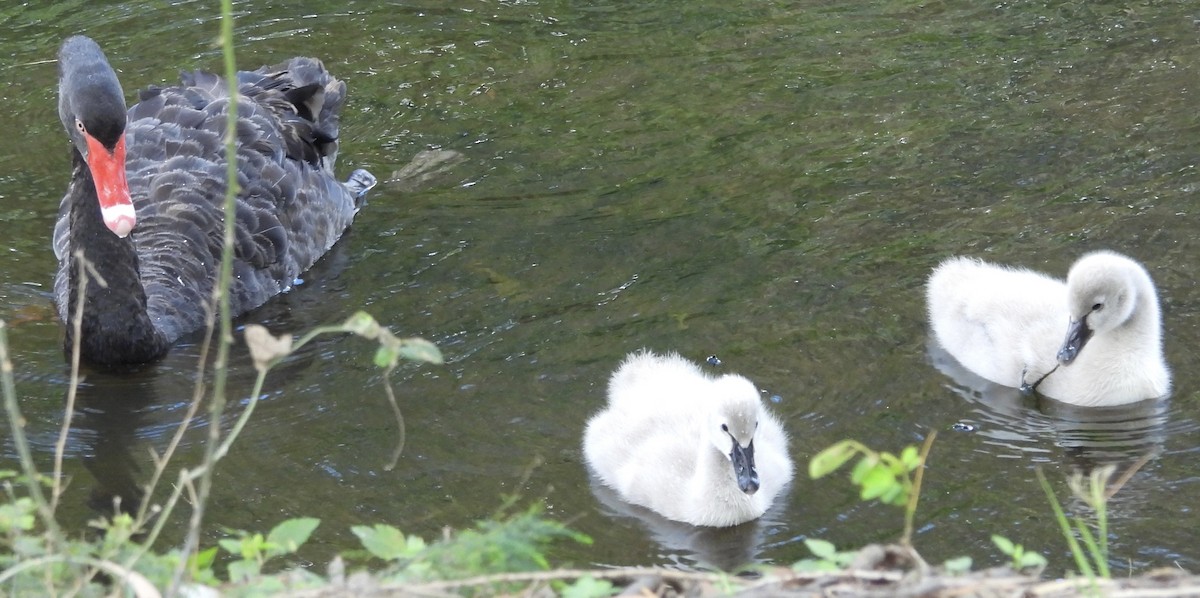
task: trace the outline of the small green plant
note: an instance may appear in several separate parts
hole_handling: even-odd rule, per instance
[[[1021,545],[1014,542],[1003,536],[994,533],[991,537],[993,543],[1000,551],[1011,559],[1011,567],[1016,571],[1020,572],[1032,569],[1035,575],[1047,566],[1047,559],[1039,553],[1028,551]]]
[[[857,554],[857,551],[837,551],[833,543],[819,539],[804,539],[805,545],[816,558],[800,560],[793,565],[793,570],[805,572],[840,571],[849,567]]]
[[[327,578],[309,569],[289,567],[285,558],[296,553],[320,524],[316,518],[286,519],[265,534],[232,530],[213,547],[199,551],[187,558],[179,547],[160,552],[138,544],[135,520],[127,513],[90,523],[101,533],[83,538],[66,538],[60,550],[55,550],[35,517],[37,509],[32,500],[17,496],[12,472],[0,471],[0,484],[8,496],[0,495],[0,595],[31,596],[72,594],[88,596],[111,595],[156,596],[170,584],[179,566],[188,571],[180,592],[192,595],[207,595],[217,588],[223,596],[287,595],[303,588],[321,588],[338,582],[333,572]],[[370,584],[402,593],[405,588],[427,586],[439,592],[449,588],[460,588],[467,594],[489,595],[520,586],[506,576],[551,569],[546,554],[552,542],[565,538],[590,545],[591,539],[543,516],[539,505],[509,517],[502,514],[512,503],[507,501],[501,511],[471,528],[431,543],[389,525],[357,526],[351,528],[369,555],[387,562],[387,569],[371,577]],[[613,595],[613,582],[598,576],[556,577],[549,571],[545,577],[560,595],[587,598]],[[213,569],[225,562],[223,575]]]
[[[873,450],[854,440],[844,440],[829,447],[814,456],[809,463],[810,478],[816,479],[834,472],[857,456],[862,456],[851,471],[851,482],[861,487],[860,495],[863,500],[875,500],[905,508],[905,527],[900,543],[910,546],[915,512],[917,507],[923,470],[936,432],[931,432],[919,451],[914,445],[904,448],[899,455]]]
[[[973,563],[973,559],[969,556],[961,556],[948,559],[942,564],[942,568],[947,574],[954,575],[960,575],[970,573]]]
[[[1049,482],[1040,468],[1036,469],[1036,475],[1048,499],[1057,521],[1070,549],[1080,573],[1094,582],[1098,578],[1111,578],[1108,560],[1107,500],[1111,495],[1106,492],[1108,482],[1115,470],[1115,466],[1107,465],[1092,470],[1085,485],[1085,476],[1077,471],[1067,482],[1074,495],[1092,508],[1095,514],[1097,532],[1093,533],[1085,518],[1078,515],[1070,518],[1066,515]]]
[[[237,583],[250,580],[260,576],[265,561],[277,557],[292,554],[306,541],[319,524],[319,520],[314,518],[293,518],[285,521],[275,526],[265,538],[261,533],[250,533],[238,530],[232,533],[238,537],[221,539],[218,543],[221,548],[240,559],[229,563],[228,568],[229,581]]]
[[[619,590],[608,580],[598,579],[590,575],[585,575],[568,584],[560,584],[557,588],[559,596],[563,598],[602,598],[616,595]]]
[[[858,455],[863,456],[851,471],[851,482],[861,487],[860,497],[864,500],[877,499],[885,504],[902,506],[907,504],[912,488],[911,473],[921,464],[916,446],[907,446],[898,456],[888,452],[877,452],[853,440],[843,440],[818,454],[810,461],[810,475],[815,479],[834,471]]]
[[[1097,579],[1110,579],[1107,510],[1108,501],[1131,479],[1133,475],[1153,457],[1154,453],[1144,455],[1127,469],[1114,481],[1110,482],[1116,471],[1116,466],[1111,464],[1092,469],[1088,474],[1076,471],[1067,480],[1068,486],[1074,496],[1092,510],[1095,518],[1095,532],[1084,516],[1078,515],[1068,517],[1041,468],[1036,469],[1037,478],[1045,493],[1080,573],[1091,581],[1093,594],[1100,595]]]
[[[542,517],[539,507],[535,506],[521,513],[505,517],[500,513],[494,518],[478,522],[474,527],[437,543],[429,544],[418,537],[404,534],[396,528],[388,525],[356,526],[351,529],[372,556],[390,562],[393,573],[389,576],[392,580],[411,582],[432,579],[454,579],[466,576],[550,569],[544,550],[557,538],[567,538],[583,544],[591,544],[589,536],[572,531],[560,523]]]
[[[427,546],[424,540],[418,536],[412,535],[406,537],[398,528],[390,525],[377,524],[373,526],[353,526],[351,530],[360,540],[364,547],[372,556],[386,561],[409,562],[414,560],[424,552]]]
[[[3,544],[4,548],[11,548],[15,538],[24,533],[32,531],[36,523],[37,508],[33,499],[26,497],[18,497],[11,483],[11,478],[17,477],[17,473],[10,471],[0,471],[0,478],[8,501],[0,505],[0,533],[3,537]],[[0,553],[0,558],[4,557],[6,553]]]
[[[94,521],[89,525],[100,530],[100,536],[89,539],[66,537],[55,540],[47,527],[39,525],[36,515],[38,509],[34,499],[18,496],[11,479],[22,477],[10,471],[0,471],[0,478],[4,478],[4,502],[0,504],[0,595],[27,596],[63,594],[66,588],[71,588],[70,592],[85,595],[119,594],[122,589],[135,596],[157,596],[156,586],[165,584],[178,561],[178,554],[149,555],[140,560],[137,571],[119,561],[136,550],[136,546],[131,540],[134,528],[132,516],[122,514],[109,521]]]

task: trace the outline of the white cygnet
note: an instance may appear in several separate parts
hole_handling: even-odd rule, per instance
[[[1155,287],[1146,269],[1132,259],[1108,250],[1086,254],[1071,267],[1066,282],[1030,270],[994,265],[973,258],[955,257],[942,262],[930,277],[927,290],[928,314],[935,339],[968,370],[999,384],[1032,391],[1066,403],[1083,406],[1111,406],[1167,396],[1170,390],[1170,376],[1162,350],[1160,310]]]
[[[615,490],[624,501],[648,508],[669,519],[699,526],[725,527],[735,525],[761,517],[793,476],[793,465],[787,453],[787,437],[779,421],[764,406],[755,385],[742,376],[729,374],[718,377],[707,376],[697,365],[673,353],[662,355],[646,351],[630,354],[610,379],[607,407],[589,420],[582,445],[586,460],[598,481]]]

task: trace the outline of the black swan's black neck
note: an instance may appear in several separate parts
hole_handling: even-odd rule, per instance
[[[165,353],[167,346],[148,315],[146,295],[140,278],[137,255],[132,237],[121,238],[112,233],[104,224],[90,171],[79,153],[74,151],[73,181],[70,188],[69,241],[70,257],[68,295],[68,319],[73,320],[78,309],[79,286],[82,280],[81,272],[88,275],[81,324],[81,354],[85,361],[100,364],[140,363],[150,361]],[[67,321],[67,351],[71,351],[74,328],[74,321]],[[75,256],[81,250],[91,269],[81,269],[79,261]],[[103,285],[96,279],[96,275],[104,281]]]

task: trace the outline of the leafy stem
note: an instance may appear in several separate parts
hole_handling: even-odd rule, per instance
[[[864,501],[876,499],[885,504],[905,507],[905,521],[901,544],[911,547],[915,513],[918,506],[923,467],[928,458],[937,431],[933,431],[926,438],[920,450],[913,446],[905,447],[898,455],[883,451],[876,451],[855,440],[843,440],[825,449],[812,458],[809,465],[810,477],[816,479],[832,473],[856,457],[861,457],[851,471],[851,482],[861,487],[860,496]]]

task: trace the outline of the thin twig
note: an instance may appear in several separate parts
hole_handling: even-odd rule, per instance
[[[222,442],[213,453],[211,462],[207,465],[212,468],[218,461],[226,456],[229,450],[238,437],[251,416],[260,399],[266,374],[266,370],[258,372],[252,392],[246,406]]]
[[[116,581],[120,582],[131,590],[136,598],[160,598],[161,594],[149,580],[139,573],[113,562],[82,556],[77,556],[61,553],[25,560],[0,572],[0,585],[27,569],[41,567],[57,563],[75,563],[84,564],[107,573]]]
[[[1122,473],[1116,481],[1109,486],[1104,495],[1105,500],[1111,499],[1116,493],[1120,491],[1129,480],[1144,466],[1159,453],[1153,451],[1143,455],[1134,463]]]
[[[215,322],[215,316],[212,308],[205,303],[206,317],[206,328],[208,332],[201,343],[192,398],[189,405],[163,453],[159,455],[151,449],[155,462],[155,468],[150,481],[146,487],[146,498],[138,514],[138,521],[144,521],[151,498],[165,470],[167,465],[182,442],[184,436],[194,420],[204,397],[206,388],[204,381],[206,371],[207,357],[211,346],[212,332]]]
[[[379,588],[402,589],[404,593],[424,594],[458,589],[488,587],[500,584],[528,584],[575,580],[585,577],[601,580],[619,580],[651,577],[674,583],[690,582],[710,584],[736,591],[741,591],[767,587],[784,583],[794,583],[850,581],[874,583],[897,583],[903,578],[903,573],[898,571],[870,571],[850,570],[839,572],[817,572],[807,573],[780,569],[782,575],[773,575],[761,580],[751,580],[722,573],[692,572],[649,567],[630,567],[604,570],[583,570],[565,569],[537,572],[491,574],[456,580],[448,580],[416,584],[398,584]]]
[[[86,290],[90,279],[89,272],[97,277],[97,283],[102,287],[107,287],[107,283],[91,266],[84,254],[84,250],[80,249],[73,253],[77,275],[76,309],[71,316],[72,337],[70,375],[66,404],[55,448],[52,481],[51,502],[50,509],[55,512],[63,490],[61,485],[63,460],[78,391],[81,353],[82,320],[86,299]]]
[[[59,499],[65,490],[62,485],[62,468],[69,431],[72,423],[81,379],[80,375],[82,332],[82,319],[86,303],[86,289],[93,276],[100,288],[107,288],[107,282],[86,257],[84,250],[78,249],[72,254],[77,270],[77,284],[76,309],[71,315],[72,341],[70,357],[70,375],[67,398],[64,408],[64,414],[55,448],[52,480],[51,507],[52,512],[56,512]],[[69,598],[81,592],[102,570],[94,566],[86,574],[79,576],[65,595]]]
[[[901,540],[901,544],[911,548],[911,542],[914,526],[914,520],[919,501],[924,471],[933,442],[937,434],[937,430],[931,430],[924,441],[920,454],[920,465],[915,472],[913,484],[910,492],[908,505],[906,507],[904,530]]]
[[[390,365],[383,373],[383,384],[388,401],[392,408],[397,423],[399,438],[391,462],[384,466],[384,471],[391,471],[395,469],[402,454],[406,441],[406,428],[405,421],[392,387],[390,383],[390,375],[395,366]]]
[[[217,354],[213,367],[214,377],[209,413],[210,417],[209,436],[197,486],[197,494],[182,550],[182,555],[168,593],[174,595],[180,587],[190,558],[198,549],[205,508],[212,486],[212,475],[221,434],[220,425],[226,401],[227,364],[232,340],[232,320],[229,299],[236,228],[236,201],[239,191],[237,180],[237,112],[239,93],[234,49],[232,0],[221,0],[220,38],[229,99],[227,103],[224,134],[226,165],[226,185],[224,205],[224,235],[220,267],[213,293],[213,302],[219,315]]]

